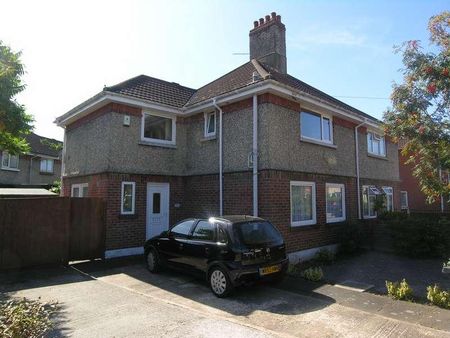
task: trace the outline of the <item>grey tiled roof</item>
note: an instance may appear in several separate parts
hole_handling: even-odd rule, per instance
[[[358,115],[377,121],[377,119],[335,98],[288,74],[282,74],[265,64],[250,61],[217,79],[202,87],[197,90],[182,86],[176,83],[160,80],[149,76],[141,75],[111,87],[105,87],[104,91],[117,93],[179,108],[185,107],[189,107],[193,105],[253,84],[259,82],[270,79],[312,96],[316,98]],[[255,78],[254,73],[261,76]],[[265,74],[261,74],[262,70]]]
[[[25,138],[29,144],[31,149],[31,153],[36,154],[46,155],[55,157],[59,157],[61,150],[58,150],[48,144],[52,144],[62,146],[62,142],[52,139],[40,136],[31,132],[30,134],[26,135]]]
[[[169,82],[144,75],[141,75],[110,87],[105,87],[104,90],[110,92],[117,93],[162,104],[180,108],[184,106],[189,99],[195,92],[195,90],[187,87],[185,87],[173,82]]]
[[[250,61],[228,73],[204,86],[197,90],[186,105],[189,106],[215,97],[244,87],[252,84],[263,79],[260,79],[254,82],[253,81],[253,73],[257,71],[251,61]]]

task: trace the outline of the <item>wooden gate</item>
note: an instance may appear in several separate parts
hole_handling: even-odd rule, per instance
[[[71,260],[76,260],[96,258],[103,258],[105,246],[105,202],[100,199],[92,198],[75,198],[61,197],[55,198],[0,199],[0,269],[18,268],[49,264],[66,264]]]

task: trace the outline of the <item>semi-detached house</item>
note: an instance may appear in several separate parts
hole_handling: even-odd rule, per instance
[[[258,215],[273,222],[283,234],[292,258],[309,253],[317,248],[334,244],[347,224],[357,219],[377,217],[374,207],[377,194],[384,196],[388,210],[399,209],[399,174],[397,145],[384,135],[379,121],[307,84],[287,73],[285,27],[278,15],[273,13],[255,22],[250,32],[250,61],[200,88],[195,89],[143,75],[128,80],[104,90],[55,120],[57,124],[65,129],[63,160],[63,195],[101,197],[107,201],[106,257],[140,253],[145,239],[154,236],[183,218],[229,214],[243,214]]]

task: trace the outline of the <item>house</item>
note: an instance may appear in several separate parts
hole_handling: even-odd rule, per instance
[[[141,253],[143,242],[183,218],[228,214],[245,214],[258,215],[273,222],[283,234],[292,259],[310,254],[322,247],[333,248],[343,227],[357,218],[376,218],[375,203],[377,194],[385,196],[388,210],[399,209],[398,146],[385,136],[378,120],[287,74],[285,27],[278,15],[274,13],[254,22],[250,35],[250,61],[198,89],[191,88],[143,75],[104,89],[99,93],[56,119],[56,124],[66,129],[63,156],[63,193],[67,196],[96,196],[107,200],[106,257]]]
[[[448,197],[443,196],[432,204],[428,203],[426,195],[422,192],[417,178],[413,174],[413,164],[405,164],[408,158],[402,155],[402,150],[406,143],[406,140],[400,140],[398,145],[399,147],[399,170],[401,183],[400,184],[400,188],[401,200],[400,204],[401,210],[405,210],[409,212],[429,212],[433,213],[446,212],[450,212],[450,203]],[[450,173],[447,171],[442,171],[441,175],[443,181],[449,183],[450,181]]]
[[[1,158],[0,177],[0,187],[7,188],[19,188],[23,187],[46,188],[52,185],[56,180],[60,180],[61,176],[61,151],[56,148],[62,147],[62,142],[37,135],[32,132],[25,137],[31,149],[29,153],[22,155],[16,155],[10,154],[6,151],[0,151]]]

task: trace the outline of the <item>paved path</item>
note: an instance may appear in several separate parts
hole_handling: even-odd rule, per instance
[[[230,299],[219,299],[212,295],[207,286],[200,281],[172,272],[166,272],[156,275],[149,274],[139,261],[87,264],[76,266],[84,275],[70,269],[61,269],[48,274],[34,275],[0,276],[0,290],[12,296],[41,297],[45,300],[58,300],[63,308],[54,336],[68,335],[78,337],[127,337],[134,336],[183,337],[187,336],[198,337],[337,337],[385,337],[394,336],[417,337],[421,336],[438,337],[450,337],[450,331],[439,330],[399,318],[343,304],[337,297],[310,291],[295,290],[291,292],[264,286],[241,289]]]

